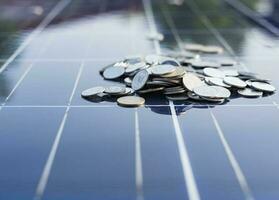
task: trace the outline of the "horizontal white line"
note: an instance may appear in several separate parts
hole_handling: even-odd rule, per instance
[[[63,108],[67,107],[78,108],[105,107],[119,107],[119,106],[115,104],[110,104],[112,105],[69,105],[71,106],[65,105],[5,105],[0,107],[13,108]],[[202,105],[196,105],[192,104],[186,105],[176,105],[174,104],[175,107],[198,107],[213,107],[211,106],[218,107],[274,107],[278,105],[274,104],[245,104],[223,105],[210,105],[206,104]],[[168,107],[170,106],[165,104],[159,105],[161,104],[155,105],[149,105],[147,104],[144,106],[149,107]]]

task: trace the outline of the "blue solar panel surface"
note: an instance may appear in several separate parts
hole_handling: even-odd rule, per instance
[[[279,97],[277,93],[271,96],[253,99],[237,98],[223,105],[182,104],[155,97],[148,99],[144,107],[128,109],[120,107],[114,102],[95,103],[86,101],[79,96],[83,90],[96,85],[112,85],[110,81],[104,81],[98,72],[101,68],[128,55],[163,53],[173,49],[179,50],[183,42],[223,46],[225,52],[217,57],[231,58],[243,63],[243,69],[253,71],[271,79],[274,85],[279,88],[278,70],[279,56],[279,39],[263,27],[241,15],[237,10],[221,0],[186,0],[179,6],[170,4],[166,1],[137,0],[129,1],[83,1],[59,0],[42,4],[43,14],[19,19],[13,26],[7,26],[4,17],[0,37],[0,105],[0,199],[7,200],[67,200],[71,199],[86,200],[129,200],[212,199],[279,199],[279,193],[279,144]],[[152,31],[162,32],[166,38],[161,42],[153,42],[146,39],[146,34]],[[35,9],[38,15],[38,6],[34,1],[29,4],[21,4],[15,7],[20,10]]]

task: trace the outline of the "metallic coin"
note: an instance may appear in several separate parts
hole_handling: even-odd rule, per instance
[[[86,98],[89,97],[94,96],[100,93],[103,93],[105,90],[105,88],[101,86],[97,86],[99,87],[94,87],[84,90],[81,94],[81,96]]]
[[[128,67],[128,63],[123,62],[125,61],[119,61],[121,62],[116,62],[114,65],[114,67],[121,67],[125,68]]]
[[[229,98],[231,95],[230,91],[228,89],[218,86],[202,86],[194,88],[194,93],[199,96],[202,97],[216,99],[220,99]]]
[[[176,86],[174,87],[170,87],[164,89],[167,91],[180,90],[184,90],[185,88],[181,86]]]
[[[121,97],[117,99],[117,101],[118,105],[126,107],[136,107],[144,105],[145,101],[145,99],[141,97],[133,96],[123,96],[125,97]]]
[[[225,77],[223,81],[225,81],[223,82],[231,86],[239,88],[245,88],[247,85],[247,83],[237,77]]]
[[[106,66],[99,70],[100,74],[103,75],[103,73],[106,69],[114,66],[115,64],[116,63],[111,63],[113,64],[110,64]]]
[[[167,87],[175,85],[173,84],[168,82],[162,81],[157,81],[151,80],[153,81],[148,81],[146,84],[146,85],[151,87],[156,86],[154,87],[158,86],[162,86]]]
[[[186,44],[185,43],[184,48],[189,51],[199,52],[203,50],[204,46],[200,44]]]
[[[125,72],[125,68],[118,66],[112,66],[114,67],[110,67],[106,69],[105,70],[103,73],[104,78],[107,79],[115,79],[121,77]]]
[[[263,92],[254,90],[255,89],[248,88],[244,88],[246,89],[240,89],[236,92],[239,92],[237,93],[245,97],[259,97],[263,95]]]
[[[221,99],[215,98],[211,98],[201,97],[202,99],[207,101],[216,103],[220,104],[224,103],[225,99],[219,98]]]
[[[204,46],[201,50],[202,52],[212,54],[218,54],[223,53],[223,48],[222,47],[214,46]]]
[[[164,94],[167,95],[178,94],[185,93],[186,90],[184,89],[182,89],[180,90],[166,91],[164,91]]]
[[[247,86],[252,87],[252,81],[248,80],[246,81],[245,81],[247,85]]]
[[[226,76],[230,76],[234,77],[239,76],[239,74],[237,70],[235,69],[225,69],[227,70],[223,70],[223,72],[225,75]]]
[[[125,90],[125,94],[130,95],[135,93],[135,91],[131,88],[126,87]]]
[[[139,90],[143,88],[147,82],[149,77],[149,74],[147,70],[142,70],[138,72],[135,76],[132,81],[132,87],[135,91]]]
[[[203,84],[200,78],[195,75],[191,73],[186,73],[183,77],[183,83],[184,87],[190,91],[193,91],[194,88],[203,85]]]
[[[277,89],[272,85],[267,83],[261,82],[252,82],[251,87],[257,90],[265,92],[273,92]]]
[[[193,92],[189,91],[187,94],[188,97],[193,100],[197,101],[201,101],[202,100],[200,96],[197,95]]]
[[[145,68],[146,66],[145,62],[138,62],[140,63],[133,64],[128,66],[125,70],[126,73],[131,73],[141,69]]]
[[[204,75],[211,77],[220,78],[224,78],[225,76],[225,75],[221,70],[212,68],[205,68],[203,71]]]
[[[199,69],[208,68],[218,68],[222,66],[218,63],[216,62],[208,61],[196,60],[192,62],[191,65],[195,68]]]
[[[177,60],[170,58],[164,58],[166,59],[162,59],[160,62],[161,65],[167,65],[180,66],[180,64]]]
[[[108,86],[110,87],[106,87],[104,92],[111,95],[120,95],[125,94],[126,88],[122,86]]]
[[[208,84],[212,85],[219,86],[227,88],[230,88],[231,86],[227,84],[224,83],[222,78],[208,77],[206,77],[205,80]]]
[[[151,70],[152,74],[157,75],[164,75],[174,72],[176,69],[176,67],[172,65],[158,65],[151,67]]]
[[[123,62],[128,64],[131,65],[141,62],[143,61],[141,60],[143,60],[141,56],[127,56],[124,60]]]
[[[143,90],[140,90],[136,92],[140,94],[145,94],[150,93],[159,92],[164,90],[164,87],[158,87],[154,88],[151,88]]]
[[[262,79],[248,79],[250,80],[246,80],[247,85],[250,87],[252,87],[252,83],[255,82],[267,83],[268,85],[270,82],[270,80]]]
[[[174,72],[173,72],[169,74],[163,75],[160,77],[169,78],[181,78],[186,72],[185,68],[181,67],[177,67]]]
[[[161,60],[161,56],[157,55],[147,55],[145,58],[146,63],[150,64],[151,65],[155,64],[159,64],[160,60]]]
[[[184,101],[189,99],[189,97],[184,93],[185,94],[180,94],[170,95],[166,95],[166,97],[168,100],[177,101]]]
[[[132,83],[132,79],[130,77],[126,77],[124,80],[124,81],[127,86],[131,86]]]

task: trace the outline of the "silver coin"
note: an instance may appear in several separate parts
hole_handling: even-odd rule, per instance
[[[174,85],[173,84],[168,82],[162,81],[161,81],[151,80],[153,81],[149,81],[145,84],[148,86],[152,86],[150,87],[157,86],[162,86],[166,87]]]
[[[164,91],[165,96],[166,95],[179,94],[183,93],[187,90],[183,89],[182,89],[180,90],[166,91]]]
[[[124,67],[116,66],[112,66],[114,67],[110,67],[106,69],[105,70],[103,73],[104,78],[107,79],[115,79],[120,77],[125,73],[125,69]]]
[[[171,87],[165,88],[165,91],[169,91],[180,90],[184,90],[185,88],[181,86],[174,86],[176,87]]]
[[[239,88],[245,88],[247,85],[247,83],[237,77],[225,77],[223,81],[225,81],[223,82],[231,86]]]
[[[204,46],[200,44],[185,44],[184,47],[187,51],[190,51],[199,52],[203,50]]]
[[[196,60],[192,62],[191,65],[195,68],[199,68],[197,69],[201,68],[199,69],[206,68],[218,68],[222,66],[218,63],[216,62],[208,61]]]
[[[145,62],[138,62],[140,63],[133,64],[128,66],[125,70],[126,73],[131,73],[141,69],[145,68],[146,66]]]
[[[128,67],[128,63],[123,62],[125,61],[119,61],[121,62],[116,62],[114,65],[114,67],[121,67],[125,68]]]
[[[108,86],[110,87],[106,87],[104,92],[111,95],[118,95],[125,94],[126,89],[124,88],[126,87],[120,86]]]
[[[246,89],[240,89],[236,92],[239,92],[237,93],[245,97],[259,97],[263,95],[263,92],[254,90],[255,89],[248,88],[244,88]]]
[[[183,77],[183,83],[184,87],[190,91],[193,91],[194,88],[203,85],[203,84],[200,78],[195,75],[191,73],[186,73]]]
[[[135,56],[129,56],[125,57],[124,61],[123,62],[128,64],[131,65],[142,62],[142,57],[137,55]]]
[[[158,65],[151,67],[151,70],[152,74],[157,75],[164,75],[174,72],[176,69],[176,67],[172,65]]]
[[[186,72],[185,68],[181,67],[177,67],[174,72],[173,72],[169,74],[163,75],[160,77],[169,78],[175,78],[175,77],[179,78],[183,76]]]
[[[108,65],[101,68],[99,71],[100,74],[103,75],[103,73],[106,69],[114,66],[114,62],[113,64]]]
[[[132,79],[130,77],[126,77],[124,80],[124,82],[127,86],[131,86],[132,82]]]
[[[221,70],[212,68],[205,68],[203,71],[204,75],[211,77],[220,78],[224,78],[225,76],[225,75]]]
[[[189,91],[187,94],[188,97],[193,100],[197,101],[201,101],[202,100],[200,96],[197,95],[193,92]]]
[[[135,91],[131,88],[126,87],[125,90],[125,94],[128,95],[134,94]]]
[[[205,62],[203,62],[199,60],[194,60],[196,61],[193,61],[190,63],[192,67],[199,69],[201,69],[206,68],[206,67],[204,63]]]
[[[166,97],[168,100],[177,101],[184,101],[189,99],[189,97],[185,94],[176,94],[174,95],[166,95]]]
[[[208,77],[206,77],[205,80],[208,84],[212,85],[219,86],[227,88],[230,88],[231,86],[227,84],[224,83],[222,78]]]
[[[226,76],[230,76],[234,77],[239,76],[238,70],[234,69],[226,69],[228,70],[223,70],[223,72],[225,75]]]
[[[158,92],[164,90],[164,87],[157,87],[155,88],[151,88],[143,90],[136,91],[140,94],[144,94]]]
[[[121,97],[117,99],[117,101],[118,105],[126,107],[136,107],[144,105],[145,101],[145,99],[141,97],[133,96],[123,96],[125,97]]]
[[[147,70],[142,70],[138,72],[134,77],[132,81],[132,86],[133,90],[137,91],[138,90],[142,89],[144,87],[148,80],[149,76],[149,74]]]
[[[167,65],[180,66],[179,62],[176,60],[171,58],[165,57],[167,58],[162,59],[160,62],[161,65]]]
[[[229,90],[225,88],[218,86],[199,86],[201,87],[197,87],[193,90],[195,94],[201,97],[216,99],[216,98],[219,99],[229,98],[231,94]]]
[[[265,92],[273,92],[277,89],[272,85],[267,83],[261,82],[252,82],[251,87],[257,90]]]
[[[220,104],[224,103],[225,99],[219,98],[221,99],[215,98],[211,98],[201,97],[201,99],[211,102],[217,103]]]
[[[145,58],[146,63],[150,64],[151,65],[155,64],[159,64],[160,60],[161,60],[161,56],[157,55],[147,55]]]
[[[203,46],[203,48],[201,50],[202,52],[207,53],[214,54],[218,54],[223,53],[223,48],[218,46]]]
[[[84,90],[81,94],[81,96],[86,98],[89,97],[94,96],[100,93],[103,93],[105,90],[105,88],[101,86],[96,86],[98,87],[94,87]]]

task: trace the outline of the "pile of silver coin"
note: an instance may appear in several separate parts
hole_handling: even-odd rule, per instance
[[[86,99],[102,101],[109,99],[115,99],[120,106],[133,107],[144,105],[146,95],[152,95],[156,93],[161,93],[162,97],[173,101],[196,102],[203,104],[213,103],[222,104],[229,100],[233,96],[234,98],[240,96],[250,98],[255,98],[271,94],[276,90],[269,80],[264,78],[260,78],[258,74],[239,70],[240,64],[231,59],[213,58],[203,58],[196,52],[213,53],[222,53],[222,48],[215,46],[206,46],[195,44],[187,44],[185,46],[186,52],[179,52],[173,51],[164,55],[157,55],[135,56],[125,58],[101,69],[100,72],[104,79],[119,82],[116,84],[108,87],[100,86],[90,88],[82,92],[81,96]]]

